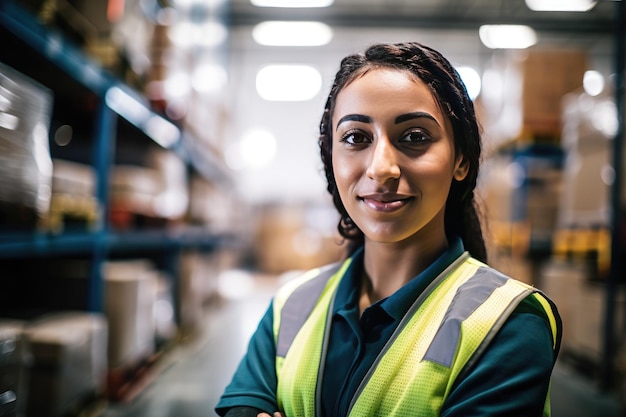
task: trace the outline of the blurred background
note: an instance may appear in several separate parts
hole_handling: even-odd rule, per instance
[[[626,332],[623,257],[625,253],[623,147],[625,20],[622,2],[601,0],[115,0],[0,0],[0,416],[210,416],[276,286],[299,271],[341,259],[344,248],[336,230],[338,217],[327,194],[317,144],[318,125],[326,97],[341,58],[376,42],[418,41],[441,51],[459,71],[474,101],[484,133],[484,161],[478,186],[491,265],[544,291],[558,304],[564,322],[563,345],[553,384],[553,416],[624,416],[626,394]]]

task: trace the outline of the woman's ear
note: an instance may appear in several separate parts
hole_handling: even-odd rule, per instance
[[[456,160],[454,172],[453,176],[457,181],[461,181],[465,179],[468,173],[469,169],[469,164],[467,160],[462,156],[464,155],[459,155]]]

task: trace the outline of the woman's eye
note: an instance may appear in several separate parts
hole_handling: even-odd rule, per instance
[[[429,141],[430,141],[430,136],[424,132],[420,130],[416,130],[418,131],[410,131],[405,134],[400,140],[400,142],[411,143],[423,143]]]
[[[351,131],[343,135],[341,141],[353,145],[368,143],[370,142],[370,141],[367,136],[360,132],[356,131]]]

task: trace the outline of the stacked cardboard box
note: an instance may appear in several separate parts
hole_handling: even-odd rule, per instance
[[[523,83],[522,96],[522,138],[529,137],[537,139],[560,140],[562,127],[562,99],[567,94],[582,87],[584,74],[587,69],[587,54],[585,50],[571,49],[547,49],[538,48],[529,50],[527,55],[521,64],[521,70]]]
[[[157,296],[157,279],[155,271],[147,261],[138,260],[134,261],[111,261],[106,264],[104,269],[105,283],[105,313],[109,323],[110,333],[108,348],[108,359],[110,368],[125,368],[129,369],[154,354],[156,329],[154,313]]]
[[[29,323],[25,328],[24,334],[32,356],[32,366],[29,373],[28,396],[26,411],[27,417],[55,417],[75,413],[105,393],[106,385],[107,358],[106,353],[108,330],[106,319],[99,314],[82,312],[63,312],[61,313],[50,313]]]
[[[86,164],[55,158],[53,162],[52,193],[47,228],[54,233],[72,229],[87,230],[94,230],[99,219],[99,206],[96,198],[95,187],[96,175],[93,167]]]
[[[304,205],[286,205],[263,208],[260,217],[256,236],[255,249],[260,271],[279,274],[291,270],[304,270],[317,267],[341,259],[344,249],[339,243],[343,241],[334,231],[335,225],[336,211],[332,208],[325,210]],[[318,219],[314,214],[318,209],[322,215]]]

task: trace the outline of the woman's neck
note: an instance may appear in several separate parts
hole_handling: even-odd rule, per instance
[[[373,242],[366,239],[364,250],[364,261],[361,292],[361,304],[366,307],[379,300],[390,296],[433,263],[448,247],[448,242],[444,234],[440,238],[431,236],[428,240],[422,240],[418,243],[387,243]]]

